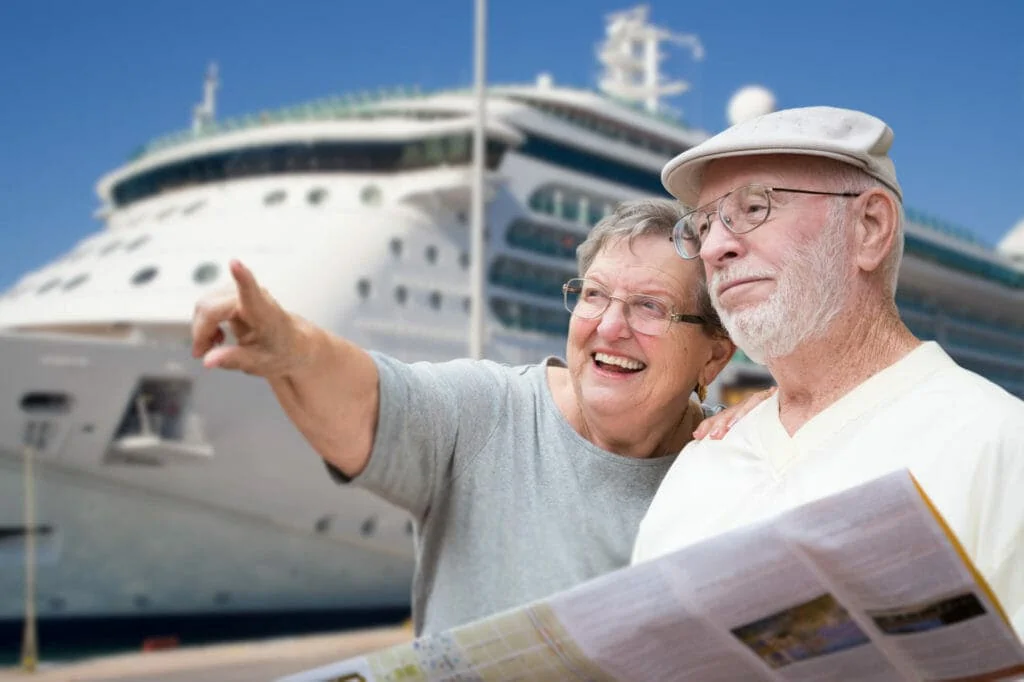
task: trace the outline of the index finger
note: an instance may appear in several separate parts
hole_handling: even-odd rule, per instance
[[[243,308],[258,313],[263,307],[266,301],[263,291],[252,272],[239,260],[233,259],[229,264],[230,271],[236,283],[240,303]]]

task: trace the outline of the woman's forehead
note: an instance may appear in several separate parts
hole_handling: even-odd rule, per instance
[[[640,240],[635,240],[633,249],[629,249],[625,240],[608,246],[598,254],[585,276],[599,281],[607,286],[620,286],[633,290],[657,290],[680,295],[695,285],[702,272],[700,264],[679,258],[669,240],[665,238],[665,245],[655,250],[638,248]]]

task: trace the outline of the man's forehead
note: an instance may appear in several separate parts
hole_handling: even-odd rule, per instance
[[[756,155],[717,159],[709,163],[704,173],[700,194],[700,206],[739,187],[751,184],[762,184],[770,186],[785,186],[804,183],[819,175],[838,162],[823,158],[794,155]]]

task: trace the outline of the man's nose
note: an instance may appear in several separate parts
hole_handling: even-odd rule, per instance
[[[716,213],[709,217],[708,229],[701,242],[700,257],[706,264],[718,264],[736,257],[742,254],[745,248],[745,244],[742,238],[727,228]]]

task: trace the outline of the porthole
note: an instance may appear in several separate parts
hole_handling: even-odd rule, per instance
[[[165,219],[171,215],[175,211],[175,207],[171,207],[164,210],[157,214],[156,219],[157,221],[161,221]]]
[[[434,264],[437,260],[438,256],[438,251],[436,246],[430,245],[425,248],[425,257],[428,263]]]
[[[327,190],[323,188],[315,188],[310,191],[307,196],[308,202],[312,205],[320,205],[327,197]]]
[[[65,291],[69,291],[79,286],[85,282],[90,276],[86,273],[80,273],[70,280],[64,284],[63,288]]]
[[[375,185],[368,185],[361,190],[360,198],[363,204],[374,206],[379,205],[382,201],[382,194],[380,188]]]
[[[440,309],[442,301],[442,296],[440,292],[435,290],[430,293],[429,298],[429,305],[434,309]]]
[[[361,298],[365,299],[369,297],[371,290],[371,282],[367,279],[363,278],[358,281],[357,286],[357,290]]]
[[[472,301],[470,297],[465,297],[463,300],[463,308],[465,313],[468,314],[471,312],[472,306]]]
[[[404,306],[407,301],[408,297],[408,292],[405,286],[400,285],[395,288],[394,292],[394,296],[397,303]]]
[[[50,280],[41,286],[37,291],[38,294],[44,294],[50,291],[56,287],[60,284],[60,279],[55,278]]]
[[[456,214],[456,219],[458,223],[462,225],[466,225],[468,221],[467,214],[463,211],[461,211]]]
[[[360,528],[360,534],[364,537],[369,537],[375,534],[377,524],[376,517],[372,516],[364,520]]]
[[[191,204],[184,209],[183,210],[183,215],[191,215],[196,212],[205,205],[205,200],[200,200]]]
[[[196,284],[205,284],[211,282],[216,279],[219,273],[219,268],[217,264],[207,262],[196,267],[193,273],[193,279]]]
[[[24,394],[20,401],[20,408],[28,414],[64,414],[70,411],[73,402],[71,397],[67,393],[57,392],[34,391]]]
[[[158,269],[153,266],[148,266],[136,272],[131,279],[131,283],[135,286],[141,286],[146,284],[153,280],[158,275]]]
[[[148,596],[139,594],[133,596],[132,600],[133,604],[136,608],[142,609],[147,608],[150,604],[150,600]]]
[[[264,204],[268,206],[280,204],[286,199],[286,192],[283,190],[275,190],[265,195],[264,200]]]
[[[414,525],[411,520],[407,520],[405,528],[406,535],[412,536],[414,533]]]
[[[130,242],[125,246],[125,251],[133,251],[145,244],[150,240],[150,235],[143,235],[138,237]]]
[[[464,251],[460,253],[459,260],[460,266],[464,269],[468,269],[470,264],[470,257],[469,253]]]
[[[403,243],[401,239],[397,238],[393,238],[390,242],[390,250],[392,254],[396,257],[400,257],[403,249]]]
[[[115,240],[102,248],[99,253],[99,256],[104,256],[109,254],[118,248],[120,244],[120,240]]]

